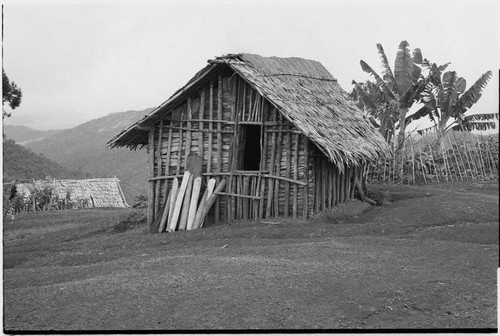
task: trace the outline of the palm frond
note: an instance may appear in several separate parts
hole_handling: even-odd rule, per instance
[[[372,75],[375,79],[377,84],[381,90],[385,92],[393,99],[395,99],[395,94],[379,75],[368,65],[365,61],[361,60],[360,63],[362,70]]]
[[[351,84],[354,84],[354,88],[358,96],[358,99],[361,103],[367,112],[367,113],[371,114],[375,111],[377,107],[376,106],[370,98],[369,96],[358,83],[353,80]]]
[[[418,130],[417,131],[418,134],[421,135],[426,136],[430,134],[433,130],[434,132],[438,129],[437,128],[436,126],[432,126],[424,129]]]
[[[402,96],[412,87],[413,83],[413,69],[414,71],[413,62],[408,47],[409,45],[407,41],[402,41],[399,46],[396,57],[395,61],[395,65],[394,76],[397,87],[400,94]]]
[[[404,106],[408,108],[412,106],[414,102],[416,102],[420,99],[421,95],[424,91],[427,85],[427,84],[425,80],[420,80],[422,81],[419,81],[409,89],[403,97],[402,100],[404,102]]]
[[[456,103],[455,109],[460,113],[464,113],[467,110],[479,100],[482,94],[483,89],[485,88],[488,82],[492,75],[492,71],[488,71],[482,75],[464,94],[462,94]]]
[[[390,66],[383,48],[381,44],[377,44],[377,47],[379,55],[381,59],[382,67],[382,77],[384,81],[388,86],[391,90],[393,92],[398,93],[395,78]]]
[[[429,64],[428,62],[425,67],[428,68],[429,72],[427,76],[427,80],[428,82],[433,84],[434,85],[441,85],[441,79],[443,71],[448,67],[450,63],[447,63],[443,65],[439,66],[438,66],[434,63]]]
[[[489,113],[475,114],[467,116],[465,116],[464,120],[469,122],[476,121],[488,121],[495,120],[493,119],[499,120],[499,113],[497,112],[493,112],[495,113]]]
[[[422,70],[422,68],[418,65],[422,65],[422,54],[420,49],[419,48],[415,48],[413,52],[412,58],[413,66],[413,70],[412,79],[413,83],[417,83],[420,77]]]
[[[434,84],[428,83],[420,95],[421,99],[419,102],[424,103],[428,110],[428,115],[431,121],[435,124],[437,124],[437,122],[440,118],[439,109],[439,102],[437,98],[440,91],[439,87],[432,85]]]
[[[442,84],[442,91],[441,89],[438,98],[441,109],[443,115],[447,116],[451,115],[451,107],[458,101],[457,82],[458,79],[455,71],[448,71],[443,75]]]
[[[450,128],[451,130],[460,131],[465,131],[469,132],[474,130],[481,131],[496,129],[496,123],[494,122],[465,122],[461,124],[458,124]]]
[[[425,105],[411,115],[407,116],[405,119],[405,123],[408,124],[412,121],[418,120],[419,119],[430,114],[432,111],[432,109]]]
[[[466,80],[462,77],[458,77],[456,84],[456,90],[458,94],[464,93],[466,88]]]

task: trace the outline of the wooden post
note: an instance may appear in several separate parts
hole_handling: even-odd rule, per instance
[[[299,148],[300,134],[295,134],[294,139],[295,137],[294,150],[294,171],[293,176],[294,180],[298,180],[298,174],[299,152]],[[293,203],[292,208],[293,218],[297,218],[298,208],[298,188],[297,184],[293,184]]]
[[[184,157],[185,157],[186,161],[191,151],[191,143],[192,133],[191,129],[192,109],[192,104],[191,99],[189,96],[187,99],[187,113],[186,117],[187,121],[187,126],[188,130],[186,132],[186,140]]]
[[[434,155],[432,151],[432,146],[431,148],[430,144],[428,145],[430,152],[431,160],[434,168],[434,172],[436,175],[437,182],[439,182],[438,170],[435,163],[434,159]]]
[[[423,164],[422,153],[421,148],[419,151],[420,163],[423,175],[424,181],[425,184],[426,182],[426,171],[424,167],[425,165]]]
[[[252,180],[252,176],[245,176],[247,177],[243,177],[243,189],[242,194],[245,195],[249,195],[250,184],[250,180]],[[249,208],[249,199],[243,199],[242,202],[242,218],[246,220],[247,218],[248,220]]]
[[[332,184],[333,178],[333,171],[332,166],[327,166],[328,180],[328,198],[327,202],[328,208],[332,208],[333,206],[333,182]]]
[[[171,155],[172,137],[172,128],[169,127],[168,131],[167,150],[165,162],[165,174],[168,175],[170,174],[170,159]]]
[[[495,178],[495,174],[498,175],[498,168],[497,164],[494,159],[493,155],[490,149],[491,148],[491,144],[489,141],[486,147],[488,155],[488,159],[490,163],[490,167],[491,177],[493,179]]]
[[[200,98],[199,117],[199,138],[198,151],[198,155],[203,158],[204,148],[203,133],[204,125],[203,118],[204,120],[205,99],[205,93],[204,89],[203,89],[200,94]],[[212,120],[211,117],[210,120]]]
[[[155,156],[154,149],[154,128],[150,128],[148,135],[148,154],[149,178],[154,177],[154,160]],[[150,181],[148,184],[148,202],[147,223],[149,227],[154,219],[154,201],[155,203],[154,196],[155,198],[154,189],[154,181]]]
[[[339,197],[340,193],[339,186],[339,177],[340,175],[339,168],[336,164],[334,169],[333,186],[333,202],[334,206],[337,206],[339,202]]]
[[[222,161],[222,126],[220,122],[218,122],[217,125],[217,172],[221,173]],[[222,96],[223,87],[222,78],[219,74],[218,78],[217,99],[217,119],[222,121],[222,107],[223,101]],[[215,205],[215,221],[218,222],[220,221],[220,201],[217,197]],[[216,183],[219,184],[220,182],[220,177],[216,177]],[[227,204],[226,209],[227,211]]]
[[[323,212],[326,208],[326,203],[327,185],[328,181],[327,177],[326,164],[326,157],[321,157],[321,166],[320,166],[322,178],[321,193],[321,209]]]
[[[483,157],[481,148],[481,144],[479,140],[479,137],[476,137],[476,142],[478,154],[480,166],[481,166],[481,170],[483,175],[483,179],[485,179],[487,174],[486,172],[486,168]]]
[[[271,215],[272,202],[274,193],[273,194],[274,189],[274,185],[273,181],[269,177],[268,182],[268,194],[266,210],[266,218],[269,218]],[[274,172],[274,165],[276,157],[276,133],[272,132],[271,149],[270,162],[269,171],[270,173]]]
[[[157,173],[156,176],[161,176],[162,174],[162,162],[161,157],[162,137],[163,125],[163,121],[160,121],[160,127],[159,129],[156,153],[156,169]],[[154,214],[154,218],[158,217],[160,215],[159,212],[159,205],[161,186],[162,181],[161,180],[153,182],[155,183],[155,193]]]
[[[306,184],[303,188],[303,218],[307,220],[309,209],[309,199],[308,195],[309,191],[309,151],[308,138],[305,136],[301,136],[304,140],[304,157],[305,155],[304,162],[304,181]]]
[[[477,173],[477,171],[474,158],[473,157],[468,145],[468,141],[466,139],[464,142],[465,151],[468,163],[469,168],[471,171],[471,175],[473,180],[475,180],[479,178],[479,176]]]
[[[361,165],[356,168],[355,169],[355,175],[353,175],[352,184],[351,198],[353,198],[355,197],[356,187],[355,182],[357,178],[363,185],[363,181],[365,175],[366,176],[363,172],[364,167],[365,166]]]
[[[209,129],[208,140],[208,146],[207,165],[207,172],[211,173],[212,171],[212,155],[213,133],[213,109],[213,80],[210,81],[209,103],[209,117],[210,121],[208,125]],[[203,140],[203,135],[202,138]]]
[[[345,199],[344,198],[344,190],[345,182],[344,184],[345,176],[345,168],[344,166],[344,171],[340,173],[339,174],[339,203],[343,203]]]
[[[314,201],[313,200],[314,206],[314,210],[317,214],[318,211],[319,213],[321,201],[320,203],[321,195],[321,185],[322,181],[320,161],[318,157],[316,151],[315,153],[313,162],[314,166],[314,184],[315,188]]]
[[[263,218],[264,204],[264,194],[263,190],[264,188],[265,182],[262,177],[262,172],[265,171],[267,163],[267,138],[268,134],[266,133],[265,120],[263,119],[260,126],[261,126],[260,141],[259,143],[261,151],[261,156],[259,166],[259,171],[258,176],[256,182],[255,196],[260,196],[260,199],[255,203],[254,210],[254,219],[257,220]],[[256,91],[255,93],[256,97],[259,95]]]
[[[229,157],[228,167],[230,172],[228,186],[228,192],[233,194],[233,188],[236,189],[235,186],[236,184],[233,177],[236,166],[239,149],[238,146],[239,142],[238,135],[238,111],[237,107],[238,101],[238,85],[239,77],[234,77],[232,85],[232,97],[231,114],[234,124],[232,144],[230,148]],[[236,204],[234,197],[227,197],[228,219],[229,223],[233,222],[235,218]]]
[[[286,135],[286,169],[285,176],[286,178],[290,178],[291,168],[291,163],[292,147],[291,138],[290,127],[289,130]],[[290,191],[290,183],[286,183],[285,186],[284,212],[284,217],[287,218],[289,214],[290,196],[291,198]]]
[[[351,176],[349,181],[350,185],[350,199],[352,199],[354,198],[355,190],[355,181],[359,174],[358,173],[361,169],[361,168],[354,166],[351,170]],[[360,181],[362,180],[360,179],[359,179]]]
[[[415,166],[414,159],[415,161],[414,149],[414,145],[412,142],[411,146],[412,156],[412,171],[413,185],[417,184],[416,183],[415,178]]]
[[[251,87],[250,89],[249,94],[249,102],[248,115],[248,119],[246,120],[251,121],[252,119],[252,114],[253,112],[252,107],[252,103],[254,91]]]
[[[276,156],[275,161],[276,159],[275,170],[275,176],[280,176],[281,170],[281,166],[282,150],[283,152],[282,145],[282,134],[280,131],[278,134],[277,146],[278,145]],[[279,198],[280,182],[277,178],[275,181],[274,194],[274,216],[278,217],[280,212],[279,205]],[[281,125],[283,121],[281,115],[279,115],[278,122]],[[279,125],[279,130],[283,129]],[[276,109],[274,113],[278,114]],[[287,195],[284,196],[287,198]]]
[[[241,120],[245,120],[246,106],[246,86],[247,86],[245,81],[243,80],[242,79],[243,91],[242,107],[241,110]]]

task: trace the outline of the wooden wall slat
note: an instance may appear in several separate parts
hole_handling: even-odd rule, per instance
[[[217,172],[221,172],[222,170],[222,124],[217,122],[217,156],[216,154],[217,160]],[[218,78],[217,97],[217,119],[222,121],[222,93],[223,87],[222,78],[219,74]],[[218,223],[221,218],[220,210],[221,206],[220,201],[221,197],[216,198],[215,211],[215,219]],[[217,176],[216,181],[217,185],[219,185],[221,178]]]
[[[270,218],[271,217],[271,213],[273,201],[274,181],[271,180],[273,179],[268,179],[268,192],[266,208],[266,218]],[[276,133],[271,133],[271,154],[269,157],[270,162],[269,163],[269,171],[270,173],[274,172],[275,163],[276,151]]]
[[[199,124],[199,129],[198,142],[199,140],[198,149],[198,155],[202,158],[204,158],[204,131],[203,133],[204,127],[204,121],[201,121],[204,119],[205,109],[205,92],[203,88],[200,94],[200,97],[199,118],[200,119]]]
[[[150,128],[148,135],[148,147],[149,175],[150,178],[154,176],[154,160],[155,156],[154,145],[154,128]],[[150,181],[148,184],[148,204],[147,219],[148,227],[151,225],[154,219],[154,181]]]
[[[306,184],[303,188],[303,218],[306,219],[308,218],[309,202],[309,168],[310,170],[309,163],[309,146],[307,137],[301,135],[300,137],[304,139],[304,181]]]
[[[156,176],[161,176],[162,174],[162,165],[161,150],[161,146],[163,126],[163,121],[160,121],[160,127],[158,131],[158,139],[156,143]],[[153,182],[155,183],[154,210],[154,218],[158,217],[160,201],[161,186],[162,182],[161,180]]]
[[[280,176],[281,170],[281,159],[283,150],[282,139],[282,132],[278,133],[277,146],[278,146],[277,151],[275,158],[275,171],[274,176]],[[275,217],[280,215],[280,189],[281,185],[279,180],[276,179],[274,182],[274,215]],[[281,115],[277,115],[277,120],[279,124],[283,123]],[[279,129],[283,128],[280,124]]]
[[[286,148],[285,152],[286,156],[286,162],[285,166],[286,168],[285,177],[287,178],[291,178],[290,173],[291,175],[292,155],[292,143],[291,134],[289,131],[286,135]],[[285,191],[284,216],[286,219],[289,215],[290,200],[292,196],[290,192],[290,183],[286,183],[285,186]],[[286,127],[289,129],[290,131],[290,127]]]

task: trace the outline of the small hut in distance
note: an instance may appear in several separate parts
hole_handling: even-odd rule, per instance
[[[120,133],[108,142],[109,147],[126,147],[133,149],[149,147],[149,201],[148,222],[152,223],[165,199],[175,177],[182,177],[188,156],[194,152],[203,158],[202,176],[206,178],[226,179],[225,192],[217,200],[209,215],[209,221],[230,222],[236,219],[262,219],[276,216],[307,217],[316,212],[331,208],[355,196],[355,179],[361,179],[364,165],[387,151],[386,143],[363,114],[349,99],[336,80],[319,62],[298,58],[264,57],[252,54],[231,54],[213,59],[184,86],[148,115]]]
[[[80,208],[118,207],[119,208],[130,207],[127,203],[119,183],[119,179],[115,178],[71,179],[66,179],[58,180],[49,178],[44,180],[20,181],[14,184],[16,192],[23,200],[26,204],[26,207],[34,211],[37,209],[36,200],[32,196],[45,188],[50,188],[50,203],[54,206],[60,207],[61,209]],[[30,198],[33,204],[27,204]]]

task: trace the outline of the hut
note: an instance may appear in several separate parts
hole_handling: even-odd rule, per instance
[[[30,200],[36,203],[36,199],[31,196],[37,192],[49,187],[50,191],[50,200],[47,200],[45,207],[52,206],[60,208],[82,208],[105,207],[128,207],[128,206],[118,180],[116,177],[113,178],[75,179],[64,179],[60,180],[52,179],[25,181],[20,181],[15,183],[15,188],[16,192],[24,201],[27,207],[36,209],[38,204],[28,204]]]
[[[364,166],[387,151],[385,142],[361,111],[349,99],[336,80],[319,62],[300,58],[265,57],[253,54],[230,54],[213,59],[184,86],[177,91],[166,101],[140,120],[118,134],[107,143],[109,147],[149,148],[148,222],[152,223],[172,186],[173,179],[182,176],[189,155],[195,153],[203,159],[202,177],[207,178],[226,179],[226,185],[209,214],[209,221],[230,222],[236,219],[262,219],[276,216],[308,218],[312,214],[332,207],[354,197],[356,181],[362,177]]]

